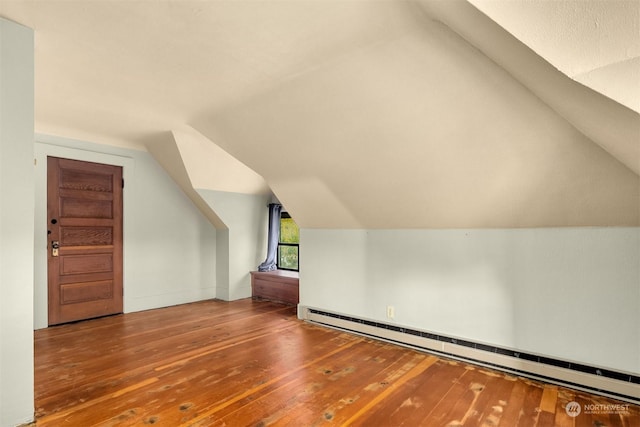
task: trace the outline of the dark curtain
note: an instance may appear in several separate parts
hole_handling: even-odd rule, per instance
[[[264,272],[267,271],[273,271],[277,269],[277,254],[280,231],[280,216],[282,207],[280,204],[272,203],[269,206],[269,218],[268,241],[267,256],[265,261],[258,267],[258,271]]]

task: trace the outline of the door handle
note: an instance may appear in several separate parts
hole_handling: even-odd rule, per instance
[[[58,257],[59,255],[59,241],[55,240],[51,242],[52,252],[51,256],[52,255],[54,257]]]

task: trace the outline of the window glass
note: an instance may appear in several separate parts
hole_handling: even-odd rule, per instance
[[[278,248],[278,268],[281,269],[292,270],[299,271],[299,229],[297,225],[287,212],[282,212],[280,222],[280,238]]]

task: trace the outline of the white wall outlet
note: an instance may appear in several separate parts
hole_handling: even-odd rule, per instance
[[[392,319],[394,319],[395,315],[395,310],[394,306],[387,306],[387,318]]]

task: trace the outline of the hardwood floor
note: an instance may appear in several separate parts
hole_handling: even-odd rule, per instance
[[[301,426],[341,425],[378,426],[640,426],[640,407],[449,360],[302,322],[296,318],[295,308],[247,299],[234,302],[209,301],[98,319],[35,331],[35,390],[37,426],[118,426],[137,425],[190,426],[259,426],[278,425]],[[575,417],[568,416],[565,406],[572,401],[578,402],[584,410]],[[600,414],[588,413],[591,404],[610,405]]]

